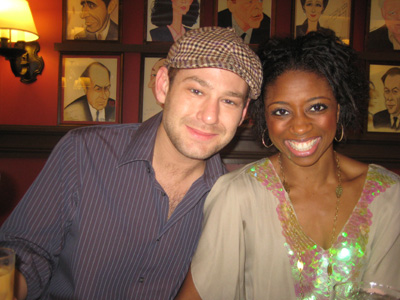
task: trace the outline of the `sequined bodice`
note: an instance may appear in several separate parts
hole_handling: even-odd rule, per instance
[[[292,206],[274,169],[272,163],[267,159],[249,167],[248,173],[263,184],[278,200],[277,211],[285,241],[284,247],[286,248],[291,267],[291,271],[295,284],[295,292],[298,299],[329,299],[332,287],[336,283],[351,279],[358,280],[361,275],[366,263],[366,248],[368,241],[369,229],[371,225],[372,214],[368,207],[379,193],[384,191],[393,182],[392,178],[383,175],[377,171],[375,165],[370,165],[361,196],[350,217],[330,249],[326,250],[314,243],[302,230],[297,220],[293,220],[293,216],[290,212]],[[328,276],[328,267],[330,250],[332,255],[333,267],[332,274]],[[301,272],[298,267],[299,253],[301,253],[301,261],[305,264]]]

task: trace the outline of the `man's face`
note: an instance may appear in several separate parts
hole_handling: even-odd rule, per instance
[[[164,111],[162,125],[159,130],[160,135],[168,138],[166,144],[170,145],[172,153],[176,153],[181,157],[197,160],[205,160],[220,150],[230,142],[246,114],[248,102],[248,85],[242,78],[230,71],[214,68],[182,69],[177,72],[170,86],[166,67],[161,67],[157,75],[156,84],[158,102],[164,103]],[[159,89],[161,80],[163,88]]]
[[[90,68],[89,77],[90,75],[90,82],[86,89],[86,93],[88,101],[91,106],[97,110],[101,110],[105,108],[107,104],[110,93],[110,81],[109,76],[107,70],[100,66],[95,65]]]
[[[388,110],[389,113],[397,117],[400,113],[400,75],[395,75],[393,76],[387,76],[384,83],[384,89],[385,105]]]
[[[85,20],[86,30],[93,33],[103,30],[106,25],[106,20],[107,22],[109,14],[105,3],[101,0],[81,0],[82,11],[80,17]]]
[[[227,0],[228,7],[232,14],[234,18],[243,31],[246,31],[251,28],[259,28],[261,22],[263,18],[263,13],[262,0]]]
[[[400,35],[400,1],[398,0],[386,0],[381,11],[382,12],[382,16],[385,20],[386,26],[388,27],[389,31],[395,34],[396,35]]]

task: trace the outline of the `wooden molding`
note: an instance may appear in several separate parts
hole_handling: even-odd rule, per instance
[[[38,126],[16,125],[0,125],[0,158],[11,157],[22,158],[47,157],[60,139],[70,130],[79,126]],[[391,169],[400,169],[400,141],[380,139],[381,140],[371,140],[366,137],[353,138],[346,142],[338,144],[336,147],[337,151],[362,162],[379,164]],[[268,156],[267,150],[258,142],[253,137],[251,130],[247,128],[240,128],[232,142],[221,151],[221,155],[226,163],[239,164],[247,163]]]

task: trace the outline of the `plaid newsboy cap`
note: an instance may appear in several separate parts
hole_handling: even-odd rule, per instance
[[[251,48],[236,34],[232,28],[210,27],[202,27],[188,31],[171,46],[165,64],[168,69],[171,67],[181,69],[206,68],[218,68],[230,71],[241,77],[249,85],[250,91],[250,98],[255,99],[260,95],[262,79],[262,67],[259,58]]]

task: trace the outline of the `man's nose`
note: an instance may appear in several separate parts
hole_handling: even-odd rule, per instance
[[[198,118],[202,120],[205,124],[215,124],[218,122],[219,116],[219,104],[218,100],[214,99],[209,99],[203,103],[197,114]]]

